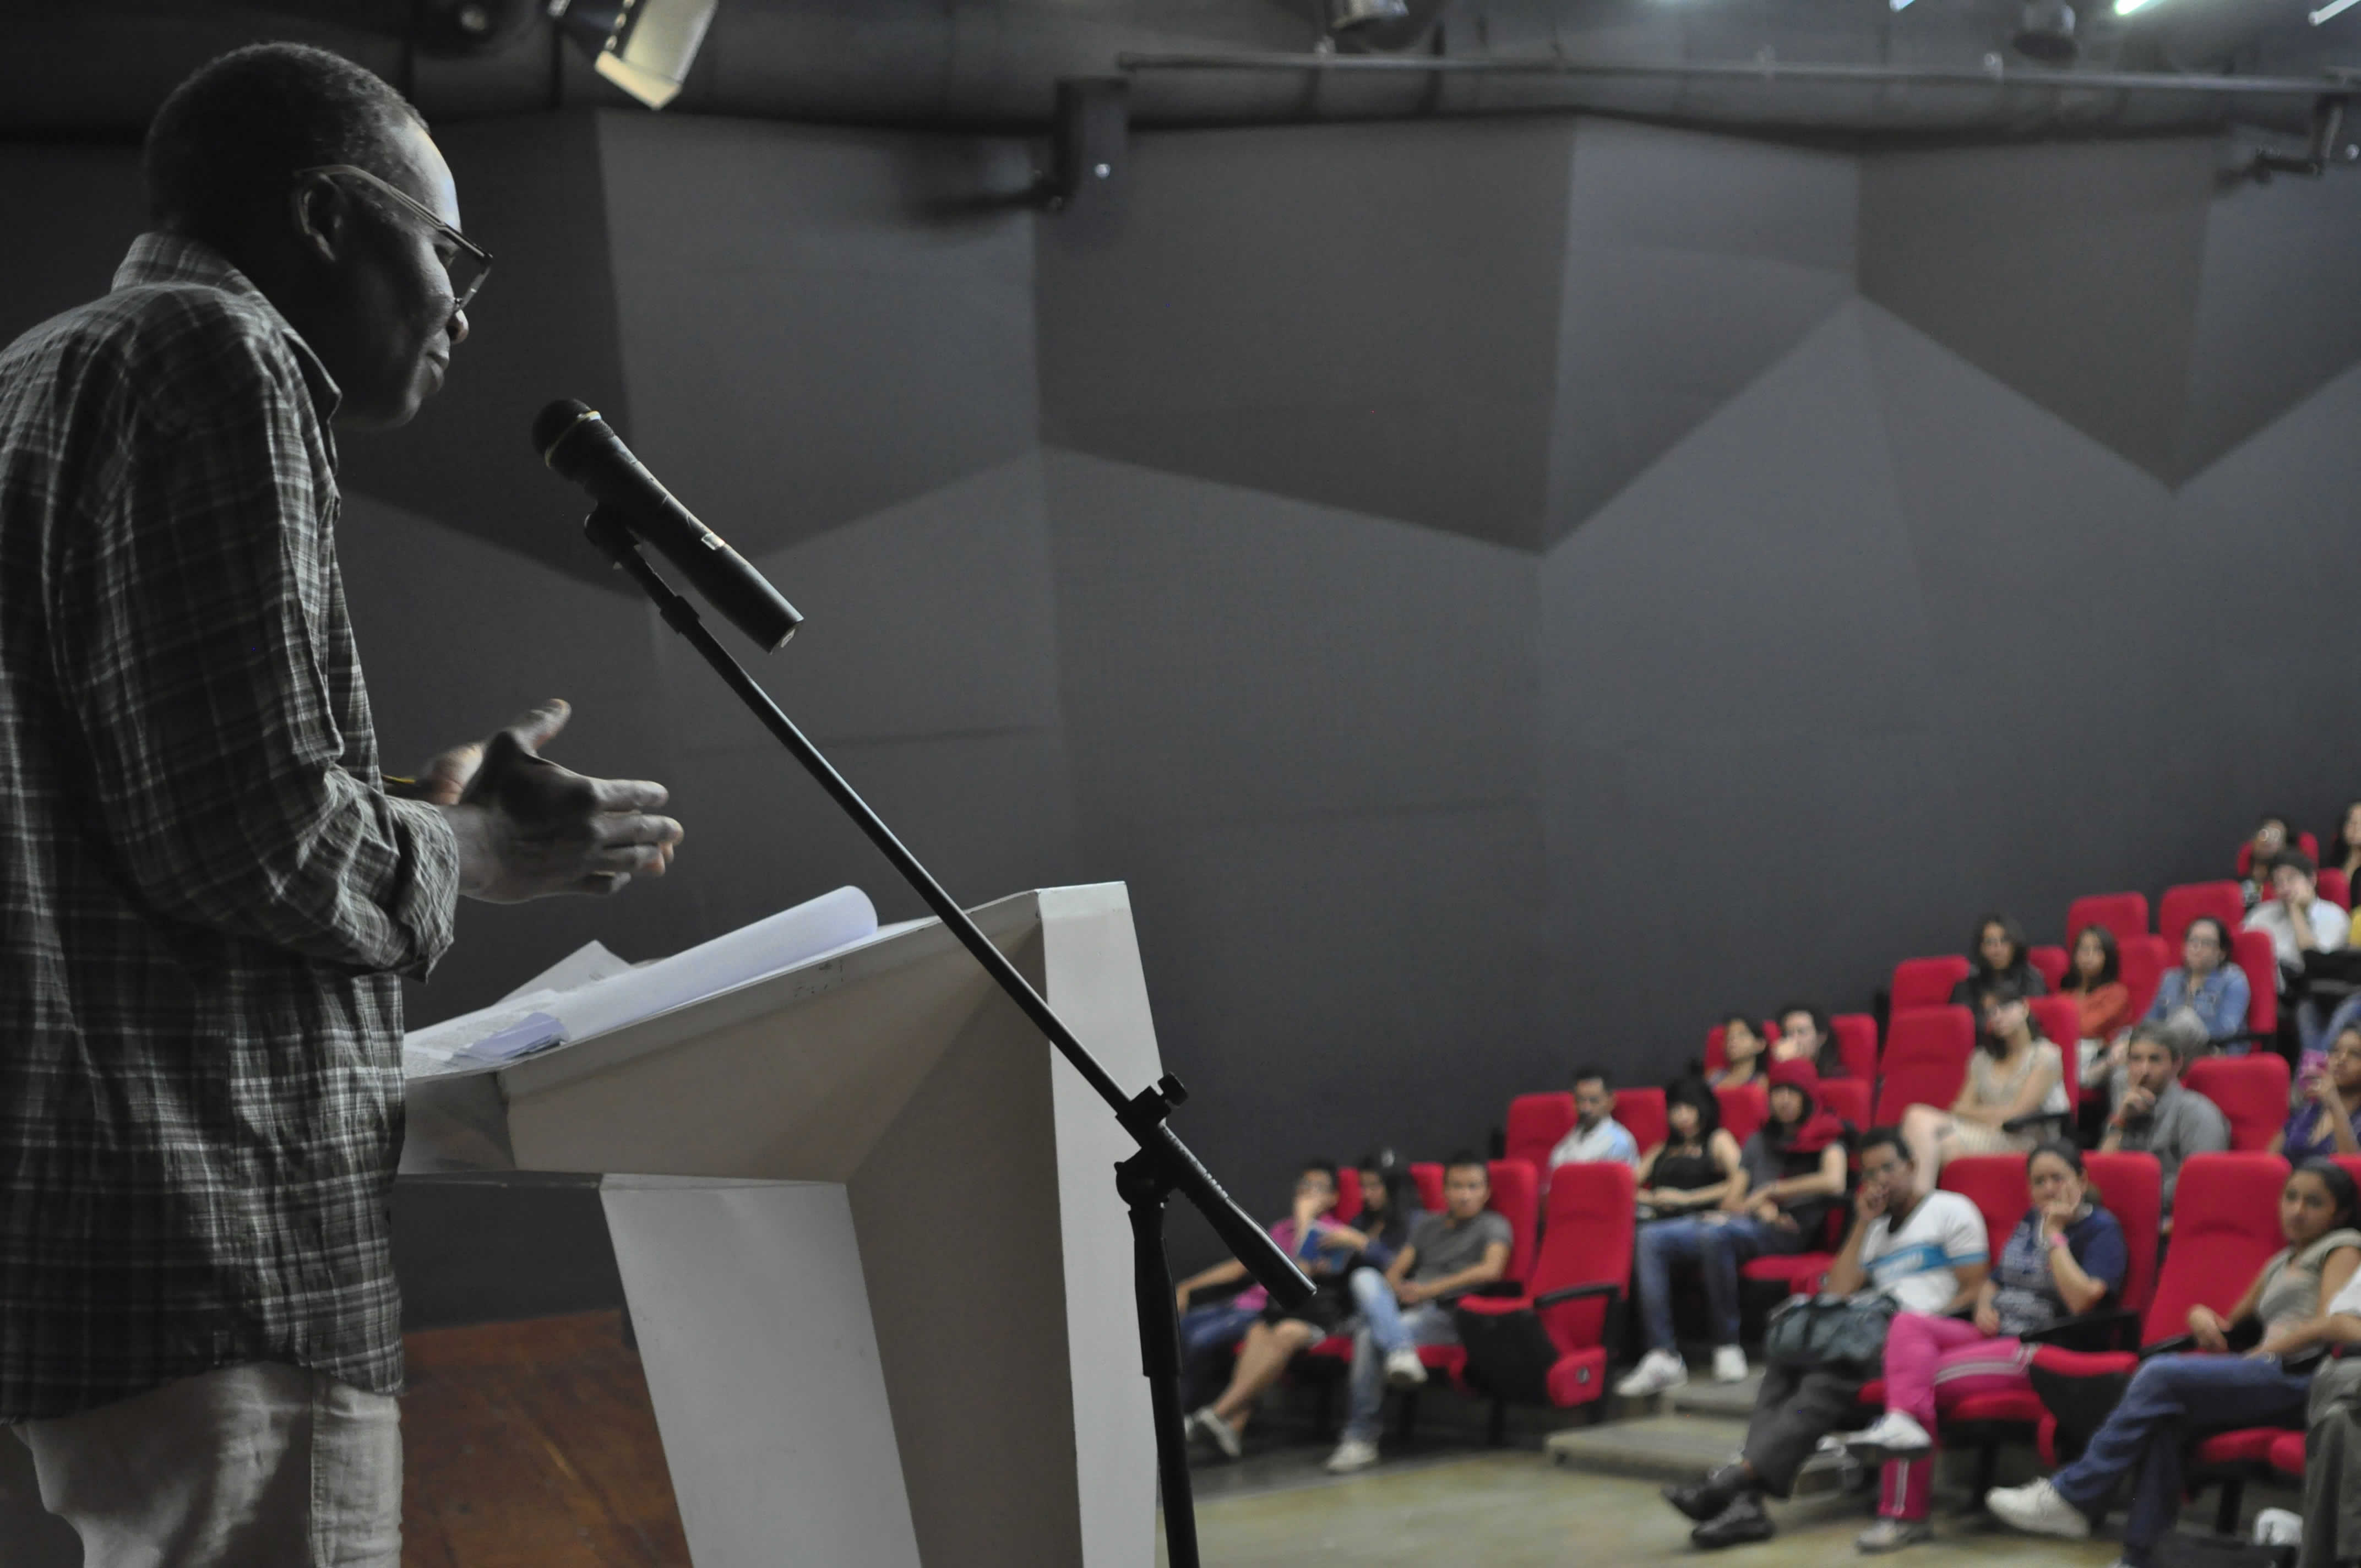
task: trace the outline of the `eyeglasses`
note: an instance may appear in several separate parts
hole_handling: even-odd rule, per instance
[[[464,310],[479,291],[488,277],[493,258],[490,253],[468,239],[461,231],[440,219],[431,209],[380,177],[357,166],[338,164],[308,168],[296,171],[298,175],[354,176],[426,223],[452,247],[452,253],[441,258],[454,293],[453,313]]]

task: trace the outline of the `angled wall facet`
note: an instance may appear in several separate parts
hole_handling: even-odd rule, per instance
[[[1862,159],[1860,254],[1861,291],[1938,342],[2169,484],[2189,471],[2180,447],[2219,148],[2212,137],[2139,142],[1873,152]]]
[[[780,548],[1021,455],[1034,443],[1037,422],[1031,214],[1024,206],[983,198],[1023,188],[1030,175],[1026,149],[1017,142],[822,130],[766,122],[665,117],[603,111],[597,119],[625,364],[632,394],[634,449],[709,523],[750,555]]]
[[[1042,219],[1039,283],[1044,439],[1070,449],[1526,548],[1538,543],[1544,508],[1572,125],[1563,121],[1457,122],[1172,133],[1135,142],[1119,217],[1084,227]]]
[[[1547,544],[1563,538],[1688,431],[1772,364],[1853,291],[1859,162],[1852,156],[1604,120],[1582,119],[1575,132],[1556,401],[1553,418]]]

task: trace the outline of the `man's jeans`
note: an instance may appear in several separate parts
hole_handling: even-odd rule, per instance
[[[1448,1306],[1426,1301],[1404,1310],[1386,1280],[1376,1269],[1355,1269],[1348,1280],[1361,1320],[1355,1333],[1349,1387],[1349,1408],[1343,1435],[1346,1439],[1375,1442],[1379,1435],[1382,1405],[1386,1390],[1385,1357],[1396,1349],[1458,1343],[1456,1331]]]
[[[2123,1530],[2124,1560],[2135,1568],[2144,1568],[2158,1541],[2173,1527],[2182,1501],[2182,1441],[2192,1432],[2300,1422],[2305,1412],[2311,1377],[2284,1372],[2275,1362],[2226,1354],[2169,1354],[2142,1364],[2119,1403],[2090,1442],[2081,1457],[2052,1476],[2058,1494],[2087,1514],[2101,1510],[2123,1475],[2136,1471],[2136,1481]]]
[[[1650,1350],[1675,1351],[1670,1272],[1675,1264],[1697,1264],[1708,1301],[1714,1343],[1719,1346],[1738,1344],[1741,1332],[1739,1266],[1758,1255],[1792,1255],[1804,1250],[1804,1239],[1798,1231],[1742,1215],[1675,1218],[1652,1222],[1640,1228],[1635,1251],[1635,1278]]]

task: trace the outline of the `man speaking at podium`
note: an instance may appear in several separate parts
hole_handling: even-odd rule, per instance
[[[91,1564],[399,1564],[402,1362],[387,1207],[402,1134],[400,975],[423,976],[450,942],[458,894],[511,902],[566,891],[609,892],[664,868],[680,834],[655,784],[584,779],[536,755],[566,718],[561,703],[433,761],[416,784],[383,779],[334,552],[335,426],[399,426],[442,384],[489,258],[461,236],[451,174],[410,105],[376,77],[329,53],[274,44],[224,56],[181,85],[150,126],[144,162],[153,230],[136,240],[105,297],[37,327],[0,355],[0,1411],[31,1453],[43,1505],[76,1528]]]

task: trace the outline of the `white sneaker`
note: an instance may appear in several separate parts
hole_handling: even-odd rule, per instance
[[[1750,1370],[1743,1350],[1738,1345],[1721,1345],[1714,1350],[1712,1376],[1716,1383],[1731,1384],[1744,1381],[1750,1375]]]
[[[1323,1466],[1331,1474],[1345,1474],[1366,1468],[1378,1463],[1379,1455],[1377,1444],[1365,1440],[1347,1438],[1341,1442]]]
[[[1864,1464],[1878,1464],[1896,1460],[1906,1461],[1926,1457],[1935,1446],[1930,1436],[1916,1420],[1905,1413],[1889,1410],[1869,1428],[1851,1438],[1846,1445],[1849,1451]]]
[[[2021,1531],[2073,1539],[2087,1539],[2092,1532],[2089,1518],[2060,1496],[2046,1477],[2012,1488],[1993,1488],[1984,1498],[1989,1510],[2002,1521]]]
[[[1428,1380],[1426,1371],[1414,1348],[1403,1347],[1389,1353],[1384,1365],[1388,1385],[1398,1390],[1413,1388],[1422,1386]]]
[[[1635,1368],[1616,1385],[1615,1391],[1619,1397],[1629,1398],[1647,1398],[1684,1386],[1687,1381],[1686,1367],[1676,1352],[1653,1349],[1645,1355]]]
[[[1242,1452],[1242,1443],[1235,1429],[1209,1405],[1196,1412],[1191,1419],[1198,1432],[1211,1439],[1217,1448],[1229,1459],[1238,1459]]]

